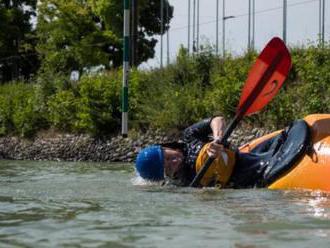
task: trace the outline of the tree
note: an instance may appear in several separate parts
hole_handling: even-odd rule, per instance
[[[40,2],[37,31],[39,39],[38,50],[43,59],[43,68],[53,70],[56,72],[69,72],[72,70],[77,70],[82,71],[84,68],[102,64],[108,68],[111,66],[116,67],[120,66],[122,62],[123,12],[123,0],[45,0]],[[139,0],[138,53],[138,58],[137,65],[154,56],[154,48],[157,41],[152,36],[156,34],[160,34],[160,0]],[[169,22],[172,17],[173,9],[166,0],[163,8],[169,7],[169,18],[165,20],[164,31],[169,28]]]
[[[19,76],[27,78],[38,70],[39,62],[37,54],[35,50],[36,38],[31,19],[36,13],[36,6],[37,0],[1,0],[0,3],[0,80],[3,82],[9,81],[15,79]]]

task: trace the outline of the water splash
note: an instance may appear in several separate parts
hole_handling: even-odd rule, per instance
[[[131,183],[135,186],[160,186],[164,184],[164,181],[154,181],[143,179],[141,176],[137,175],[133,178],[131,178]]]

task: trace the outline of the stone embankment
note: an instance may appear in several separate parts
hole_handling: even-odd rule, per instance
[[[179,140],[180,135],[179,133],[168,135],[158,130],[134,135],[136,138],[131,137],[125,138],[118,136],[107,140],[97,139],[87,135],[58,134],[51,137],[37,137],[31,140],[14,137],[4,137],[0,138],[0,159],[27,160],[44,160],[67,161],[93,161],[98,162],[102,161],[117,162],[133,162],[139,150],[147,145],[158,143],[166,143]],[[231,136],[230,143],[234,146],[239,146],[255,138],[268,133],[266,130],[255,128],[244,128],[242,127],[235,130]]]

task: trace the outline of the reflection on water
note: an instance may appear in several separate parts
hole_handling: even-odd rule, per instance
[[[0,247],[204,247],[330,247],[330,197],[326,193],[303,191],[273,191],[262,189],[238,190],[196,189],[146,184],[142,185],[134,181],[134,171],[131,165],[90,163],[31,162],[25,161],[0,161]]]

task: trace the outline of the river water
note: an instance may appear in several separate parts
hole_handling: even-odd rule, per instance
[[[137,185],[132,165],[126,164],[92,163],[39,162],[23,161],[0,161],[0,247],[190,247],[235,247],[239,248],[264,247],[330,247],[330,196],[317,192],[295,191],[274,191],[262,189],[234,190],[201,189],[179,188],[173,186]]]

